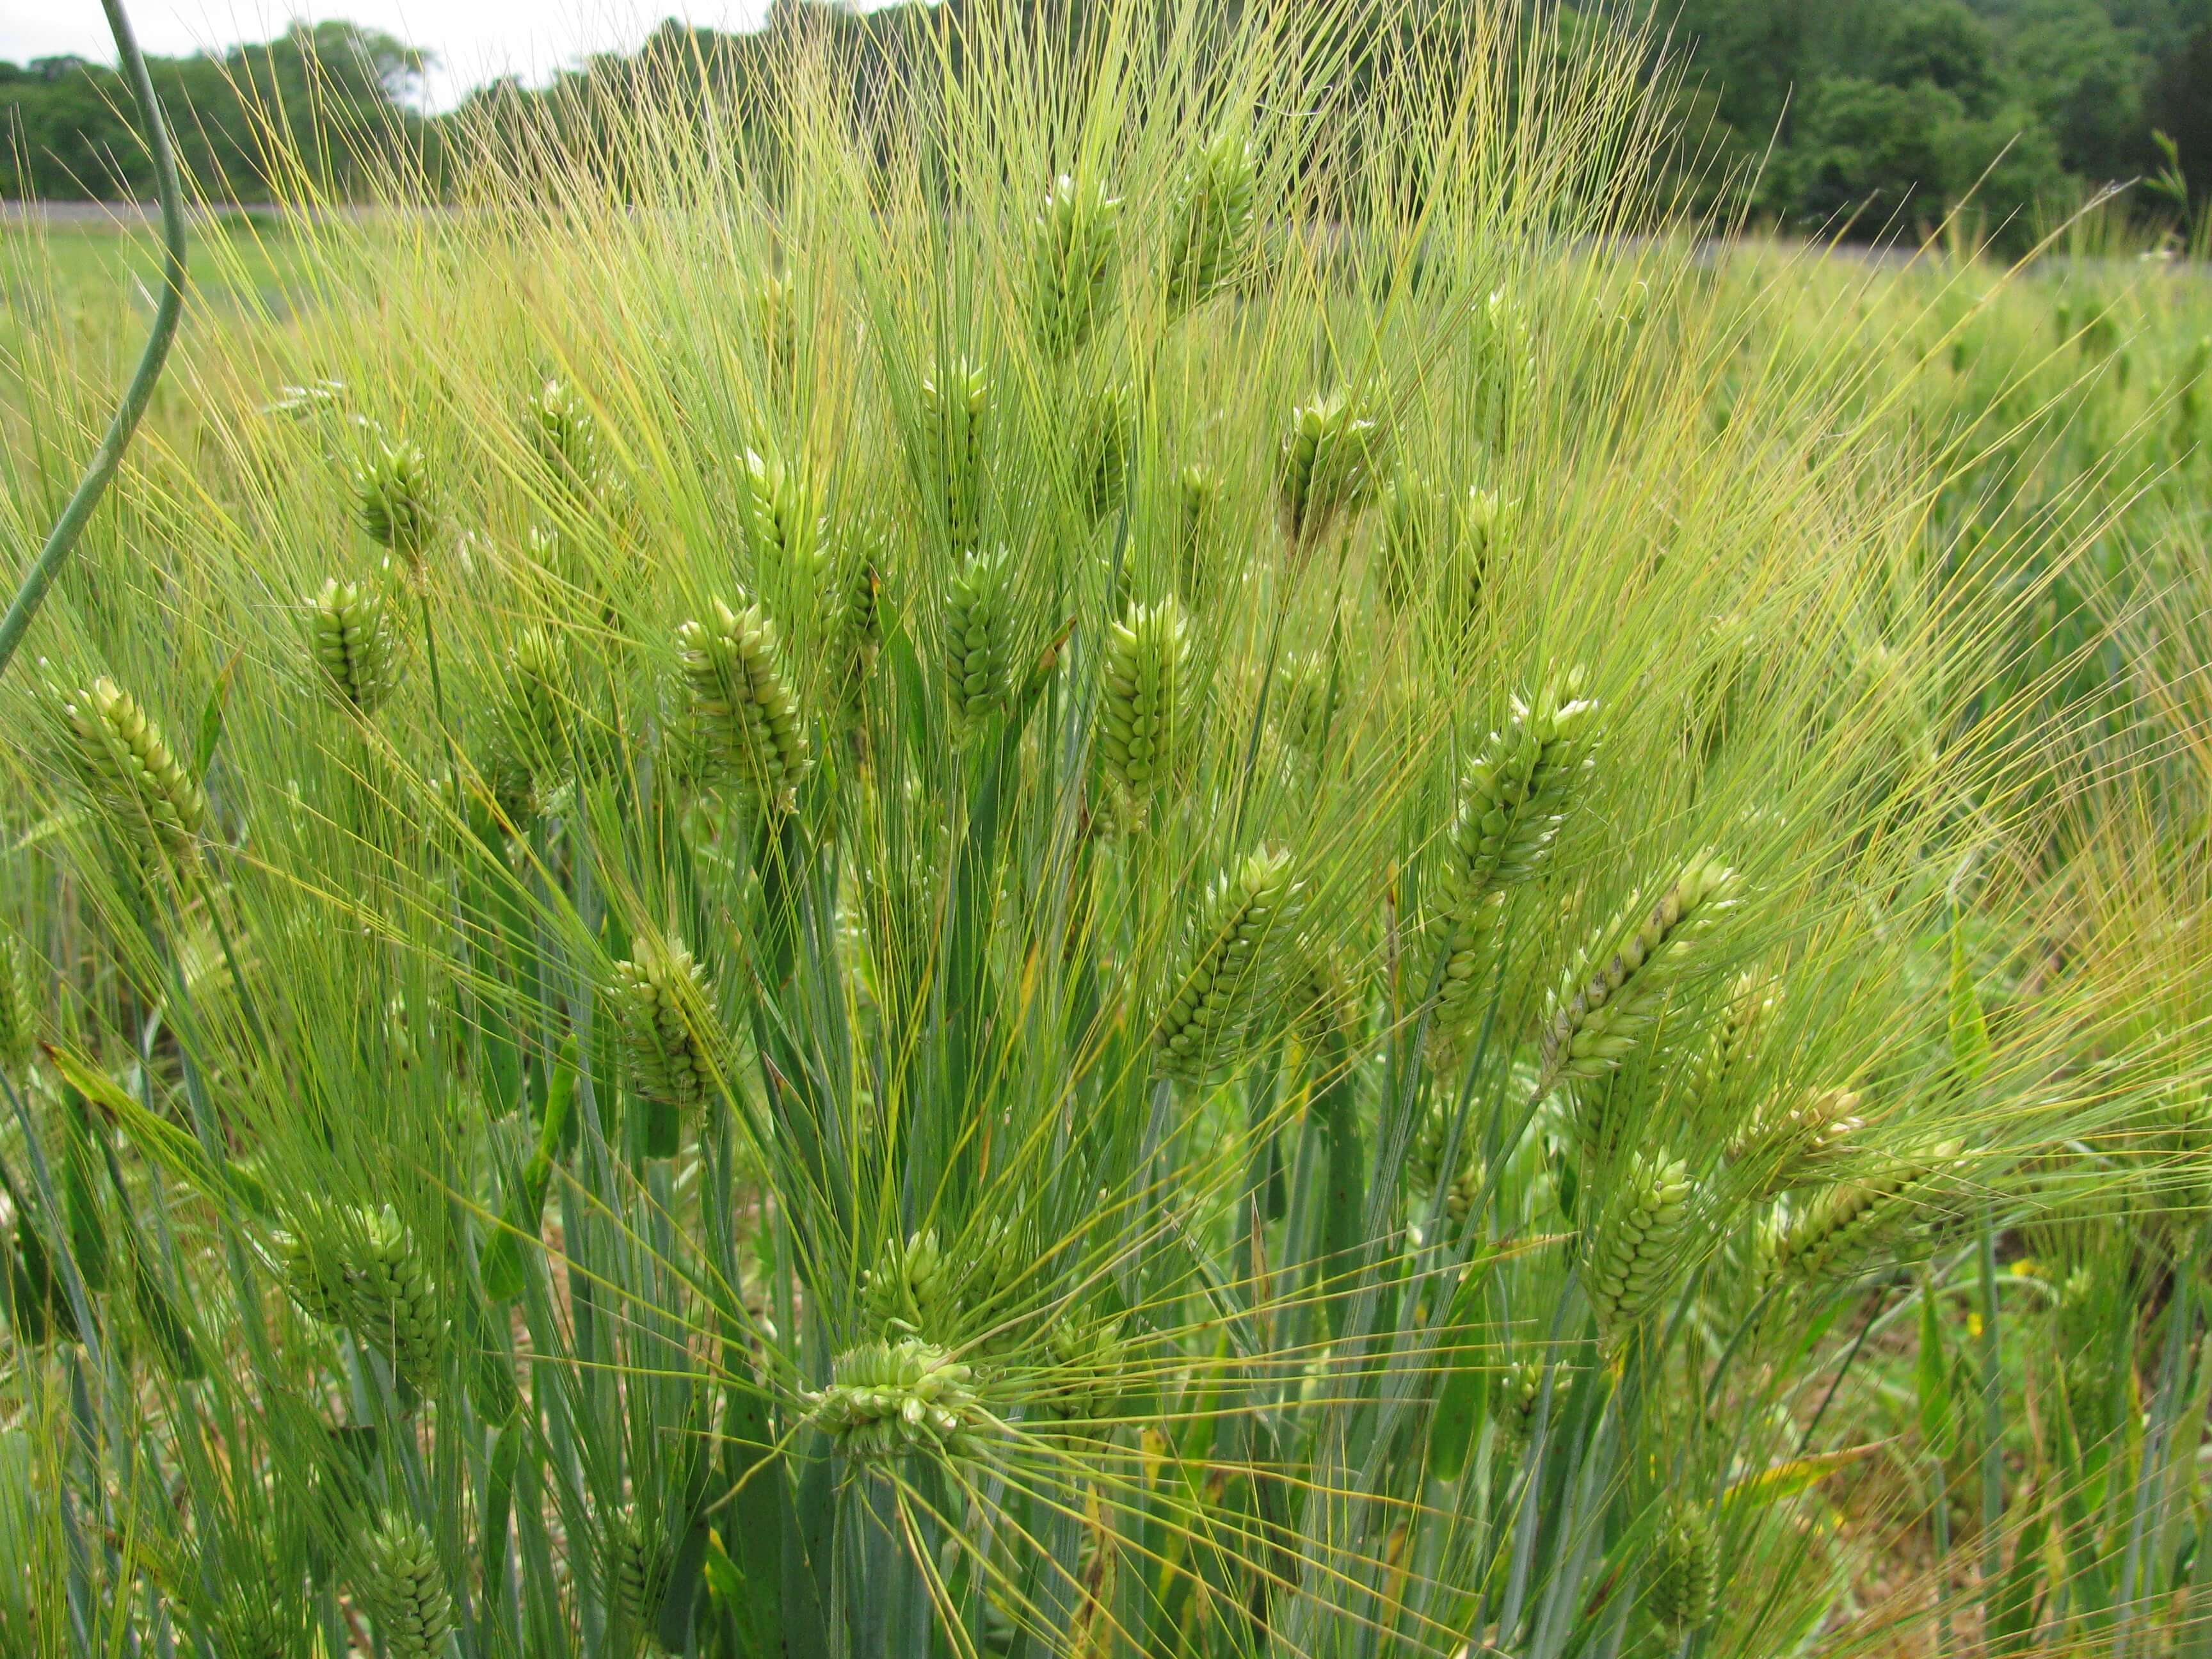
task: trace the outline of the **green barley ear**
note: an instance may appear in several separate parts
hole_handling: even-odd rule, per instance
[[[307,1620],[301,1596],[290,1588],[276,1583],[248,1587],[232,1576],[218,1578],[222,1598],[209,1613],[207,1632],[220,1659],[288,1659],[306,1650]],[[210,1562],[202,1571],[217,1573],[222,1570]]]
[[[1127,1355],[1119,1322],[1083,1322],[1063,1317],[1046,1334],[1043,1345],[1044,1366],[1031,1385],[1030,1399],[1042,1417],[1071,1429],[1095,1428],[1117,1415],[1127,1388]]]
[[[1107,194],[1101,182],[1062,174],[1055,179],[1032,227],[1028,310],[1033,337],[1048,358],[1062,359],[1083,343],[1113,306],[1120,234],[1121,201]]]
[[[1533,879],[1549,860],[1565,820],[1595,766],[1597,702],[1580,696],[1582,676],[1578,670],[1544,687],[1528,700],[1513,696],[1505,724],[1488,734],[1461,782],[1458,804],[1447,840],[1440,879],[1442,924],[1449,951],[1444,979],[1431,1026],[1431,1063],[1443,1072],[1453,1069],[1480,1012],[1482,948],[1508,890]]]
[[[1194,605],[1203,605],[1213,592],[1224,488],[1218,474],[1201,463],[1193,463],[1182,469],[1176,480],[1176,578],[1180,591],[1188,595]]]
[[[1636,1153],[1620,1192],[1594,1229],[1586,1261],[1587,1288],[1606,1347],[1617,1352],[1660,1305],[1680,1274],[1692,1217],[1692,1185],[1682,1159],[1671,1159],[1663,1151]]]
[[[1378,578],[1382,597],[1393,612],[1403,612],[1419,605],[1432,571],[1443,556],[1454,529],[1451,493],[1420,473],[1401,472],[1381,494]]]
[[[390,442],[379,439],[355,471],[354,482],[360,522],[369,538],[399,557],[411,572],[419,574],[437,525],[429,463],[422,448],[410,441]]]
[[[602,1566],[607,1608],[616,1638],[615,1652],[634,1652],[643,1647],[653,1632],[672,1575],[674,1553],[658,1535],[651,1535],[632,1504],[626,1504],[611,1516],[604,1528]]]
[[[1702,936],[1735,904],[1735,873],[1709,852],[1696,855],[1638,927],[1598,968],[1595,963],[1607,939],[1620,937],[1621,920],[1600,933],[1569,970],[1553,1000],[1553,1010],[1542,1033],[1539,1093],[1548,1093],[1562,1081],[1597,1079],[1618,1065],[1656,1014],[1663,994]]]
[[[1474,413],[1480,434],[1492,447],[1502,447],[1510,440],[1520,413],[1534,387],[1536,364],[1533,327],[1527,309],[1516,296],[1503,289],[1492,292],[1475,316],[1474,332],[1479,403]]]
[[[1519,529],[1520,507],[1494,489],[1474,487],[1455,502],[1453,531],[1431,579],[1431,620],[1451,641],[1464,638],[1481,617],[1484,596],[1493,574],[1504,561]]]
[[[1187,720],[1189,644],[1183,615],[1171,596],[1151,605],[1132,602],[1123,619],[1109,625],[1105,642],[1098,740],[1106,773],[1127,808],[1131,824],[1142,827],[1152,801],[1170,787]]]
[[[206,796],[170,749],[160,728],[114,680],[102,676],[83,689],[61,694],[60,708],[69,739],[69,756],[95,806],[139,842],[143,851],[186,864],[194,860],[210,815]]]
[[[1328,944],[1309,936],[1298,941],[1294,952],[1295,967],[1285,981],[1281,1000],[1292,1028],[1310,1056],[1325,1054],[1336,1043],[1357,1049],[1363,1036],[1364,1016],[1352,977]]]
[[[1779,1282],[1850,1281],[1862,1275],[1885,1247],[1916,1234],[1941,1177],[1955,1167],[1960,1152],[1956,1142],[1945,1142],[1918,1157],[1899,1158],[1876,1175],[1820,1189],[1806,1202],[1773,1218],[1761,1238],[1759,1254],[1771,1279]]]
[[[830,1386],[805,1395],[814,1422],[845,1457],[861,1463],[888,1464],[914,1451],[933,1456],[963,1457],[975,1452],[976,1432],[987,1420],[971,1382],[972,1370],[940,1347],[913,1336],[893,1342],[877,1340],[863,1344],[836,1357]]]
[[[386,1355],[397,1375],[421,1391],[434,1381],[447,1325],[438,1311],[441,1296],[416,1240],[389,1204],[376,1211],[357,1211],[342,1231],[339,1259],[347,1324],[358,1337]]]
[[[1720,1017],[1705,1048],[1697,1057],[1689,1081],[1692,1101],[1702,1110],[1724,1100],[1748,1071],[1750,1059],[1779,1007],[1784,988],[1778,977],[1747,970],[1735,979]]]
[[[369,716],[388,699],[398,682],[398,630],[381,592],[370,585],[340,581],[332,577],[309,604],[312,650],[325,694],[341,708]]]
[[[764,814],[795,811],[798,788],[811,763],[795,696],[782,665],[779,635],[773,622],[757,603],[738,613],[716,599],[708,622],[686,621],[677,633],[682,668],[690,695],[690,717],[702,749],[708,775],[715,781],[732,781],[751,794]]]
[[[756,283],[751,297],[751,324],[772,380],[780,384],[788,384],[796,368],[799,320],[795,287],[791,278],[770,273]]]
[[[1251,1032],[1269,1012],[1295,933],[1303,896],[1288,853],[1261,849],[1214,883],[1188,932],[1186,950],[1171,986],[1171,995],[1156,1028],[1157,1066],[1162,1075],[1180,1082],[1199,1085],[1223,1074],[1243,1059]]]
[[[882,572],[878,545],[872,532],[846,538],[826,563],[827,589],[822,599],[829,701],[840,726],[849,726],[859,717],[867,683],[883,643]]]
[[[939,376],[923,379],[920,389],[924,431],[922,471],[936,495],[951,547],[955,552],[973,551],[978,545],[984,480],[984,447],[993,407],[993,386],[983,367],[962,358]]]
[[[609,471],[596,418],[572,389],[557,380],[548,380],[529,403],[529,434],[532,449],[556,484],[574,495],[588,499],[599,491]]]
[[[971,725],[994,708],[1005,706],[1012,694],[1013,617],[1011,560],[1003,550],[987,554],[971,553],[963,557],[947,586],[945,612],[946,660],[957,714],[963,726]]]
[[[1856,1111],[1862,1097],[1851,1089],[1832,1088],[1811,1091],[1786,1104],[1774,1099],[1761,1103],[1728,1144],[1727,1158],[1732,1166],[1748,1169],[1757,1181],[1757,1196],[1763,1200],[1787,1189],[1830,1177],[1839,1158],[1847,1153],[1853,1135],[1864,1126]]]
[[[273,1253],[291,1298],[308,1317],[324,1324],[344,1328],[349,1321],[343,1269],[337,1243],[343,1218],[336,1210],[307,1206],[293,1217],[289,1231],[277,1233],[273,1241]]]
[[[1503,1449],[1514,1456],[1527,1447],[1534,1429],[1535,1414],[1540,1401],[1543,1374],[1542,1364],[1534,1359],[1523,1359],[1511,1363],[1492,1375],[1489,1404],[1491,1419],[1496,1424]],[[1558,1420],[1566,1373],[1560,1371],[1554,1378],[1553,1420]]]
[[[1340,665],[1333,654],[1310,653],[1286,657],[1279,670],[1274,714],[1282,740],[1291,751],[1308,762],[1317,762],[1346,698]]]
[[[1668,1503],[1667,1513],[1654,1545],[1646,1589],[1646,1603],[1656,1622],[1676,1642],[1710,1622],[1715,1610],[1719,1587],[1718,1540],[1710,1514],[1701,1504],[1677,1498]]]
[[[21,939],[9,934],[0,935],[0,1074],[20,1079],[35,1055],[39,1032],[36,999],[33,993],[28,947]]]
[[[1444,1162],[1454,1114],[1453,1103],[1441,1097],[1431,1103],[1407,1155],[1407,1206],[1417,1229],[1425,1224],[1440,1182],[1444,1180]],[[1463,1225],[1486,1180],[1487,1171],[1477,1149],[1473,1113],[1462,1122],[1460,1139],[1444,1194],[1446,1218],[1454,1233]]]
[[[1254,227],[1257,164],[1256,151],[1238,129],[1232,126],[1218,132],[1191,157],[1174,189],[1168,207],[1167,299],[1170,313],[1178,314],[1202,304],[1235,276]]]
[[[799,468],[748,449],[738,465],[740,520],[759,583],[771,592],[794,595],[810,588],[823,552],[825,528]]]
[[[495,731],[488,775],[496,800],[513,823],[526,825],[543,814],[550,793],[573,771],[570,732],[575,692],[569,659],[561,640],[543,626],[525,628],[507,649],[498,696]]]
[[[350,1576],[360,1606],[368,1613],[383,1645],[393,1659],[438,1659],[456,1626],[451,1596],[429,1534],[421,1524],[396,1515],[386,1516],[356,1541]]]
[[[954,1267],[939,1246],[934,1230],[913,1233],[903,1243],[889,1240],[876,1266],[862,1273],[862,1308],[870,1324],[882,1330],[888,1339],[920,1335],[925,1331],[943,1332],[949,1322],[956,1286]]]
[[[714,1090],[725,1046],[708,975],[686,946],[674,937],[647,933],[634,940],[632,958],[616,963],[605,994],[612,1005],[629,1089],[641,1098],[686,1116],[697,1115]]]
[[[1076,449],[1080,500],[1091,524],[1098,524],[1119,509],[1124,499],[1139,441],[1139,415],[1135,389],[1125,382],[1112,382],[1097,390],[1083,415]]]
[[[1290,427],[1279,443],[1275,477],[1279,523],[1293,551],[1303,553],[1324,537],[1340,517],[1360,510],[1376,493],[1387,449],[1382,428],[1346,387],[1340,387],[1319,399],[1293,410]]]

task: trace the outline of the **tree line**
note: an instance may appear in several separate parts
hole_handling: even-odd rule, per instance
[[[1696,191],[1705,206],[1737,206],[1790,230],[1911,234],[1970,195],[1985,222],[2022,231],[2113,182],[2136,179],[2139,210],[2176,219],[2212,194],[2212,0],[1675,0],[1666,31]],[[908,2],[863,14],[816,0],[778,0],[762,33],[731,35],[665,23],[634,53],[593,56],[542,88],[503,79],[474,89],[456,110],[426,117],[416,109],[424,55],[392,36],[341,21],[295,25],[272,42],[151,62],[152,76],[177,129],[181,160],[212,195],[245,202],[294,194],[297,181],[271,178],[271,156],[305,156],[321,191],[343,199],[402,147],[435,185],[448,138],[458,131],[562,130],[587,119],[593,97],[649,77],[665,88],[678,70],[738,100],[763,80],[778,31],[811,26],[841,31],[855,62],[895,77],[916,61],[942,8]],[[0,196],[77,200],[151,193],[150,167],[134,135],[128,89],[112,69],[69,58],[0,64]],[[1601,0],[1563,19],[1571,34],[1613,26]],[[1395,28],[1433,27],[1434,18],[1407,15]],[[1057,15],[1079,19],[1083,0],[1063,0]]]

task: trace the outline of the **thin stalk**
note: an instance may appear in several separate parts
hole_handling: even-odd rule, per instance
[[[1995,1218],[1990,1208],[1984,1205],[1979,1242],[1984,1440],[1982,1450],[1982,1593],[1985,1628],[1996,1612],[1995,1603],[2002,1582],[2002,1538],[2003,1511],[2003,1446],[2004,1420]]]
[[[123,71],[129,80],[154,160],[162,217],[164,253],[160,300],[139,363],[100,444],[19,586],[0,624],[0,676],[4,673],[31,623],[116,472],[165,365],[180,318],[186,270],[182,191],[170,136],[122,0],[101,0]]]

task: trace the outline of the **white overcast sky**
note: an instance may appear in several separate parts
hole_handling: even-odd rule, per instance
[[[178,55],[272,38],[293,19],[345,19],[387,32],[434,52],[439,60],[425,89],[432,107],[447,106],[471,86],[510,69],[535,80],[590,52],[635,47],[664,17],[673,15],[699,25],[729,29],[756,27],[766,13],[766,0],[130,0],[128,9],[143,48],[150,53]],[[67,53],[112,63],[113,46],[99,0],[0,0],[0,59],[17,62]]]

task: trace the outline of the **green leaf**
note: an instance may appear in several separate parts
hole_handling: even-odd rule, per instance
[[[1960,920],[1954,912],[1949,926],[1949,1030],[1953,1062],[1960,1076],[1970,1084],[1978,1081],[1989,1069],[1992,1048],[1985,1017],[1976,989]]]
[[[1474,1316],[1481,1292],[1485,1274],[1474,1267],[1462,1279],[1446,1323],[1447,1336],[1440,1361],[1445,1372],[1430,1426],[1429,1464],[1431,1477],[1445,1483],[1457,1480],[1464,1468],[1468,1450],[1480,1426],[1486,1406],[1489,1370],[1475,1358]]]
[[[690,1646],[695,1607],[702,1588],[710,1529],[703,1518],[694,1522],[679,1547],[672,1565],[659,1614],[657,1632],[659,1644],[671,1653],[684,1653]]]
[[[2025,1650],[2027,1638],[2039,1622],[2040,1603],[2035,1593],[2037,1578],[2041,1570],[2044,1539],[2048,1525],[2048,1514],[2039,1514],[2021,1528],[2016,1539],[2013,1561],[1990,1611],[1989,1650],[1993,1656]]]
[[[1723,1501],[1732,1508],[1743,1505],[1762,1507],[1809,1489],[1837,1469],[1865,1458],[1892,1442],[1886,1439],[1825,1453],[1792,1459],[1738,1480],[1727,1489]]]
[[[1954,1450],[1955,1418],[1940,1316],[1932,1285],[1923,1288],[1919,1315],[1919,1342],[1916,1366],[1920,1425],[1924,1443],[1932,1455],[1948,1462]]]
[[[95,1067],[75,1054],[49,1045],[46,1053],[65,1081],[118,1121],[142,1152],[210,1198],[228,1197],[265,1220],[277,1219],[276,1206],[259,1178],[234,1160],[213,1161],[190,1132],[153,1114]]]
[[[204,784],[222,734],[228,706],[236,672],[244,653],[242,647],[234,652],[218,674],[203,708],[196,733],[191,758],[191,776]]]
[[[155,1277],[143,1254],[134,1253],[131,1261],[133,1297],[142,1321],[154,1338],[167,1367],[179,1380],[197,1381],[205,1375],[205,1367],[187,1317],[158,1279]]]

